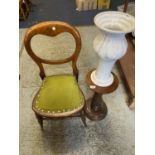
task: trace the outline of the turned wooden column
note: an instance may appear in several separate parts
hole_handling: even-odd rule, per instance
[[[112,84],[110,86],[106,87],[97,86],[96,83],[95,85],[91,79],[91,73],[95,70],[93,70],[89,72],[86,77],[86,82],[90,89],[94,91],[95,92],[92,98],[88,99],[86,102],[84,110],[86,115],[90,120],[95,121],[104,119],[107,114],[108,110],[106,105],[104,101],[102,99],[102,95],[105,94],[110,93],[117,89],[119,82],[117,76],[113,73],[112,72],[114,79],[114,80]]]

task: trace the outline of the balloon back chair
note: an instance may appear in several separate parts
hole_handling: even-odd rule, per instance
[[[81,48],[81,38],[79,33],[77,29],[70,25],[66,23],[58,21],[52,21],[50,22],[43,22],[35,25],[28,29],[25,36],[24,41],[25,46],[26,50],[29,55],[35,62],[38,66],[40,70],[40,76],[42,80],[42,84],[39,90],[35,96],[32,103],[32,108],[41,127],[43,130],[43,120],[52,119],[60,119],[64,118],[69,117],[79,116],[86,127],[86,120],[83,109],[85,103],[85,99],[83,94],[78,85],[78,69],[76,64]],[[34,36],[39,34],[53,37],[63,32],[67,32],[71,34],[74,38],[76,45],[74,53],[69,57],[62,60],[48,60],[38,57],[33,51],[31,45],[31,40]],[[66,74],[58,75],[46,76],[44,71],[43,64],[55,65],[70,62],[71,60],[72,64],[73,74]]]

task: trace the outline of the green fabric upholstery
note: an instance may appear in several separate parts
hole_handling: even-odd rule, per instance
[[[51,76],[47,77],[44,79],[40,90],[36,100],[35,107],[38,110],[49,113],[59,113],[71,111],[76,109],[80,107],[84,104],[84,99],[83,95],[80,90],[78,86],[77,82],[74,76],[72,75],[54,75],[56,76]]]

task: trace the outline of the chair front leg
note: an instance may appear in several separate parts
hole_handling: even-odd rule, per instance
[[[41,128],[43,131],[43,120],[42,116],[39,115],[35,113],[36,117]]]

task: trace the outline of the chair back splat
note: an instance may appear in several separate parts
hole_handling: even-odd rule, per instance
[[[46,75],[43,67],[43,63],[46,64],[53,64],[53,65],[57,64],[61,64],[66,63],[70,61],[72,61],[72,65],[73,73],[78,81],[78,69],[76,64],[81,48],[81,38],[79,33],[77,29],[67,23],[62,22],[58,21],[51,21],[47,22],[44,22],[37,24],[33,26],[29,29],[28,30],[25,36],[24,42],[25,46],[26,49],[31,58],[34,60],[39,67],[40,71],[40,76],[43,80]],[[71,34],[74,38],[76,45],[74,53],[69,57],[61,60],[48,60],[38,57],[33,51],[31,45],[31,40],[34,36],[39,34],[53,37],[63,32],[67,32]]]

